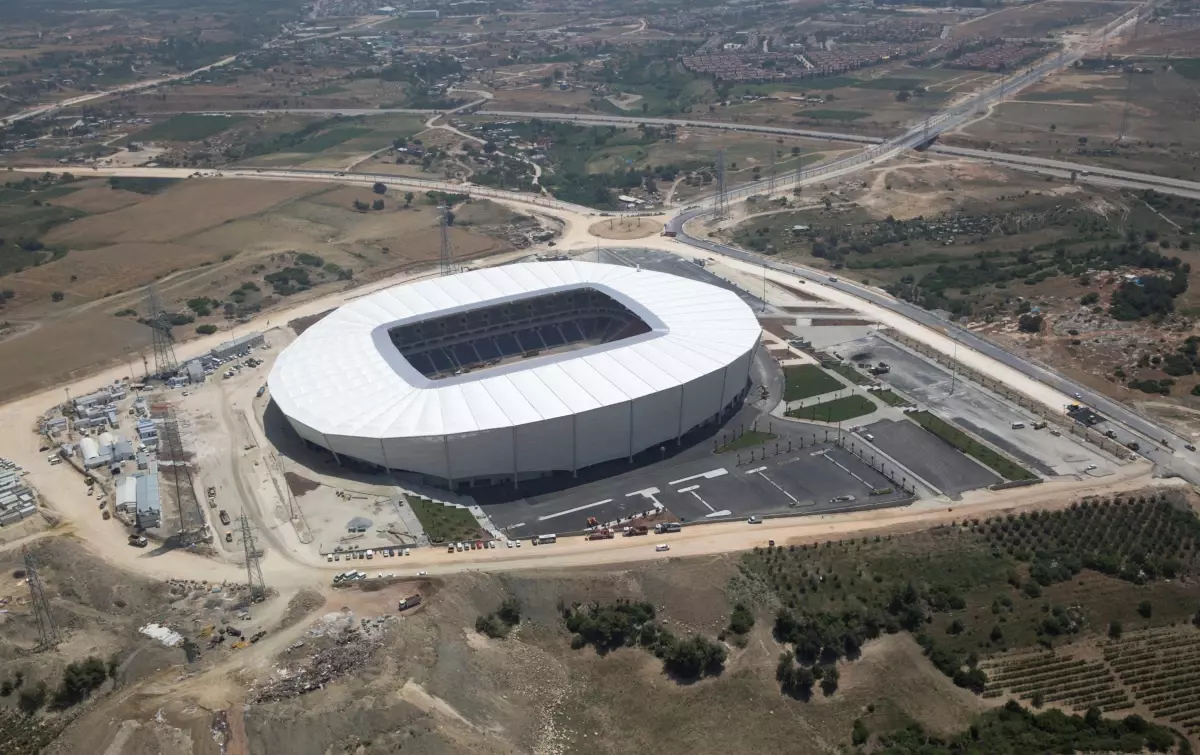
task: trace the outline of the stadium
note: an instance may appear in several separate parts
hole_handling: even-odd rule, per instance
[[[621,266],[569,261],[512,264],[421,281],[376,292],[348,303],[309,328],[281,353],[268,379],[272,398],[301,438],[336,455],[422,476],[426,482],[450,488],[484,484],[509,484],[554,474],[566,474],[681,440],[692,429],[718,422],[747,395],[750,367],[760,341],[761,329],[751,309],[732,291],[668,274]]]

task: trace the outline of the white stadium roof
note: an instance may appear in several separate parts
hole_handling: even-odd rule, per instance
[[[389,438],[454,435],[520,425],[591,411],[680,386],[718,370],[754,348],[762,331],[751,309],[732,291],[673,275],[611,265],[571,261],[525,263],[494,267],[392,287],[347,303],[308,329],[279,356],[269,378],[273,398],[288,417],[326,435]],[[433,380],[418,372],[392,343],[388,330],[412,322],[524,298],[579,288],[594,288],[626,306],[652,328],[649,333],[577,350],[544,355]]]

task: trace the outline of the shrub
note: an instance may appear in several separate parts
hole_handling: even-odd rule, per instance
[[[1138,604],[1137,611],[1139,615],[1148,620],[1152,615],[1152,606],[1151,602],[1147,600],[1143,600]]]
[[[748,633],[753,627],[755,623],[755,619],[752,613],[742,604],[738,603],[734,607],[730,622],[729,628],[733,633],[741,635]]]
[[[1108,633],[1108,636],[1113,639],[1119,639],[1123,633],[1123,624],[1119,621],[1114,620],[1110,622]]]
[[[39,681],[33,686],[24,688],[21,692],[18,698],[18,706],[21,711],[27,715],[31,715],[41,708],[46,702],[48,695],[48,689],[45,681]]]
[[[63,301],[64,297],[64,293],[61,291],[55,291],[51,293],[51,298],[53,302],[59,302]]]
[[[1028,313],[1021,316],[1018,323],[1018,328],[1021,332],[1030,333],[1037,333],[1041,331],[1043,324],[1043,317],[1036,314]]]
[[[196,327],[196,333],[204,335],[209,335],[217,332],[217,326],[212,324],[203,324]]]

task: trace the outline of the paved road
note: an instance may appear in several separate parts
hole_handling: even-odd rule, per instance
[[[689,219],[706,214],[706,210],[693,210],[671,220],[669,227],[678,233],[678,239],[689,245],[755,265],[772,269],[829,286],[889,310],[932,329],[947,333],[963,344],[1069,396],[1073,396],[1120,424],[1117,440],[1123,443],[1135,440],[1141,445],[1141,454],[1162,467],[1173,471],[1194,484],[1200,484],[1200,455],[1182,449],[1184,444],[1190,442],[1133,410],[1056,372],[1049,367],[1034,363],[1007,351],[998,345],[939,317],[930,312],[876,290],[839,279],[834,281],[828,273],[800,266],[782,263],[756,254],[688,234],[682,225]],[[1174,451],[1159,444],[1160,439],[1167,439]]]

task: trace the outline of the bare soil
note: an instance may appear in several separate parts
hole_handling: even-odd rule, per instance
[[[617,240],[623,240],[643,238],[661,233],[663,226],[662,222],[647,218],[614,218],[606,220],[599,221],[588,228],[588,233],[601,238]]]

